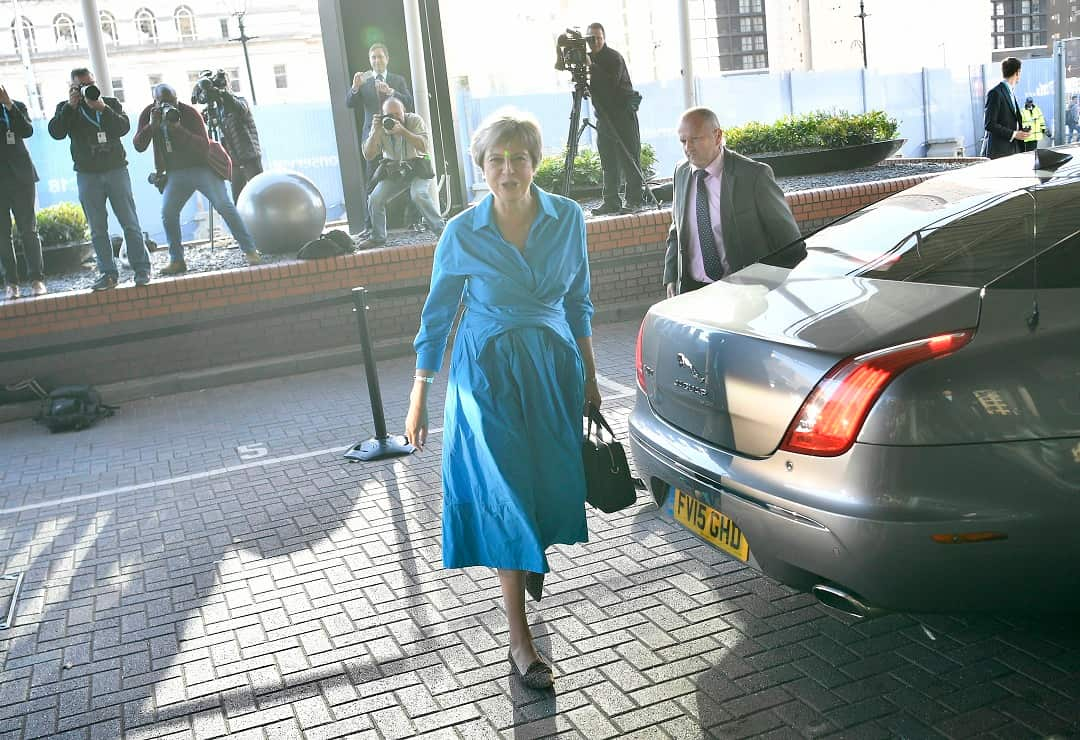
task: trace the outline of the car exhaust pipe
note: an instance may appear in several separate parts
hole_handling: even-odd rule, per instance
[[[868,605],[864,603],[849,593],[835,586],[824,584],[817,584],[811,588],[811,592],[820,604],[828,608],[862,620],[875,618],[887,614],[886,610]]]

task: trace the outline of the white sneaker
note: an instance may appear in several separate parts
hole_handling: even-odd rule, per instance
[[[4,296],[6,300],[18,299],[19,295],[19,290],[17,286],[13,285],[6,285]]]
[[[44,295],[48,293],[48,289],[43,281],[37,280],[39,281],[33,281],[31,285],[31,289],[32,295],[36,297]]]

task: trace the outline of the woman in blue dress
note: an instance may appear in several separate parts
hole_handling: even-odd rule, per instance
[[[427,396],[433,377],[441,368],[450,329],[460,304],[465,307],[453,345],[445,405],[443,441],[443,558],[445,568],[484,566],[497,568],[509,625],[509,660],[514,671],[532,688],[549,688],[554,681],[551,666],[539,657],[525,615],[525,588],[539,601],[543,576],[550,568],[544,551],[551,545],[587,542],[584,474],[581,459],[582,417],[586,401],[600,407],[591,337],[590,281],[583,210],[574,201],[544,192],[531,181],[541,156],[541,130],[533,117],[510,111],[488,118],[473,137],[472,156],[483,172],[491,194],[449,222],[436,247],[430,289],[414,346],[418,355],[405,432],[412,443],[422,450],[428,431]]]

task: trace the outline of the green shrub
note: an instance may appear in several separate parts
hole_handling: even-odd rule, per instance
[[[85,242],[88,237],[88,228],[86,219],[82,208],[77,204],[66,202],[43,208],[36,213],[37,229],[43,248],[63,244]],[[12,232],[17,246],[22,246],[16,227]]]
[[[771,124],[751,122],[743,126],[725,130],[726,145],[731,149],[745,155],[850,146],[894,139],[898,133],[899,122],[882,111],[872,111],[861,114],[852,114],[842,111],[830,112],[818,111],[798,116],[787,116]]]
[[[599,154],[590,149],[581,149],[575,157],[572,190],[578,190],[602,185],[603,177]],[[538,186],[547,191],[561,194],[563,186],[565,151],[561,154],[543,158],[534,175],[534,180]],[[646,180],[654,176],[656,160],[655,151],[650,144],[644,143],[641,148],[641,165]]]

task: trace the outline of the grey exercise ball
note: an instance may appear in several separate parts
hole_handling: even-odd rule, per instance
[[[325,227],[326,209],[322,195],[312,181],[299,173],[287,170],[260,173],[246,184],[237,202],[237,209],[260,251],[270,253],[294,253],[307,243],[319,237]]]

